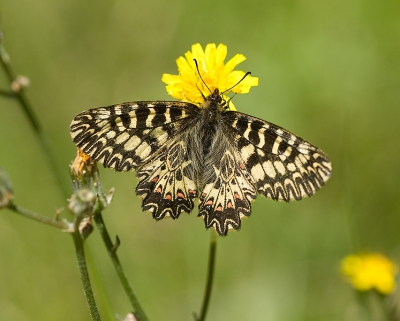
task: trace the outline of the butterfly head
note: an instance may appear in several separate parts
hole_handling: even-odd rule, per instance
[[[210,103],[214,103],[215,105],[223,108],[224,109],[229,109],[229,103],[233,97],[232,97],[227,101],[223,99],[223,95],[226,93],[230,92],[233,88],[239,85],[245,78],[251,74],[251,72],[248,72],[244,74],[244,75],[236,84],[229,88],[225,90],[221,93],[217,87],[210,95],[209,95],[207,99]],[[203,82],[209,91],[211,92],[211,91],[201,76],[199,71],[198,70],[200,78]],[[198,68],[196,60],[195,59],[196,67]],[[203,97],[204,99],[204,97],[203,93],[201,93]]]
[[[217,104],[221,104],[221,103],[223,100],[221,94],[220,95],[219,89],[215,89],[208,97],[208,100],[216,103]]]
[[[207,97],[206,101],[206,105],[207,105],[212,109],[216,109],[220,110],[220,112],[229,108],[229,103],[230,99],[228,102],[224,99],[223,98],[218,88],[217,88]]]

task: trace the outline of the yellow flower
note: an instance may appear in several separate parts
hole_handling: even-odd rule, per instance
[[[392,293],[396,286],[395,276],[398,274],[398,267],[384,255],[379,253],[368,253],[370,254],[350,255],[344,258],[341,263],[341,272],[357,291],[366,291],[374,288],[379,292],[386,295]]]
[[[227,46],[219,43],[218,47],[214,44],[206,44],[205,52],[199,43],[192,45],[192,51],[186,52],[185,57],[180,57],[176,60],[178,68],[179,75],[163,74],[162,81],[167,84],[166,88],[169,95],[180,100],[195,103],[204,103],[203,95],[207,96],[217,89],[222,93],[227,90],[236,93],[248,93],[251,87],[258,85],[258,78],[249,75],[238,84],[237,84],[246,73],[242,71],[233,71],[235,67],[246,59],[243,54],[237,54],[225,64],[224,61],[227,55]],[[197,69],[193,59],[197,60],[199,71]],[[208,87],[201,81],[199,73]],[[225,102],[230,99],[223,95]],[[234,108],[230,102],[230,109]]]

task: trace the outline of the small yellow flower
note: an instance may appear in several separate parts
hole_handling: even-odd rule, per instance
[[[162,81],[167,84],[166,88],[169,95],[180,100],[195,103],[204,103],[203,95],[207,96],[217,89],[222,93],[227,90],[237,93],[248,93],[251,87],[258,85],[258,78],[249,75],[238,84],[237,84],[246,73],[242,71],[232,70],[247,58],[241,54],[237,54],[225,64],[224,61],[227,55],[227,46],[220,44],[217,46],[214,44],[206,44],[205,52],[199,43],[192,45],[192,51],[186,52],[185,57],[180,57],[176,60],[178,68],[179,75],[163,74]],[[199,72],[204,81],[207,85],[209,90],[200,79]],[[199,71],[197,71],[194,59],[197,60]],[[223,99],[227,101],[230,99],[223,94]],[[234,108],[230,102],[230,109]]]
[[[341,272],[357,291],[366,291],[374,288],[379,292],[386,295],[392,293],[396,286],[395,276],[398,274],[398,267],[384,255],[379,253],[368,253],[370,254],[350,255],[344,258],[341,263]]]

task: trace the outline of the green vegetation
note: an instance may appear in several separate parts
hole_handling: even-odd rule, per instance
[[[0,162],[12,181],[15,203],[52,219],[60,207],[68,208],[64,189],[72,194],[69,167],[77,151],[69,136],[69,124],[76,114],[86,109],[134,100],[170,100],[160,79],[163,73],[176,73],[175,59],[196,43],[224,43],[229,47],[228,59],[239,51],[248,58],[239,67],[260,79],[260,84],[247,95],[236,95],[233,102],[238,110],[280,125],[321,148],[332,160],[333,176],[324,188],[311,198],[297,203],[278,203],[259,197],[253,205],[252,216],[243,222],[241,231],[219,238],[214,285],[207,320],[327,321],[352,320],[386,320],[377,296],[360,297],[340,276],[340,260],[348,254],[366,251],[382,252],[396,262],[400,262],[398,185],[400,97],[400,1],[257,1],[205,2],[53,1],[12,0],[0,4],[1,22],[5,45],[16,74],[28,77],[31,82],[26,94],[40,122],[54,156],[50,161],[17,100],[6,95],[10,85],[5,72],[0,72]],[[113,240],[116,234],[121,241],[118,254],[127,276],[150,320],[188,320],[200,310],[207,270],[210,232],[205,232],[203,222],[196,218],[197,210],[178,219],[156,222],[140,209],[140,200],[135,195],[136,173],[120,173],[100,168],[101,181],[106,193],[114,186],[114,200],[102,215]],[[71,238],[58,229],[26,219],[6,209],[0,211],[0,320],[90,320]],[[125,316],[132,308],[110,260],[99,232],[96,228],[85,243],[93,289],[103,320],[113,320],[116,315]],[[51,163],[61,175],[61,184],[55,179]],[[60,215],[72,222],[73,218],[66,208]]]

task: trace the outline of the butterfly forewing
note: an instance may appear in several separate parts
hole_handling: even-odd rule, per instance
[[[196,115],[198,107],[189,103],[154,101],[147,102],[132,102],[88,110],[76,116],[70,127],[72,137],[75,144],[91,157],[105,166],[120,171],[135,169],[150,159],[165,144],[191,124],[191,119]]]
[[[276,125],[242,113],[228,111],[222,115],[223,122],[227,125],[227,130],[234,130],[234,145],[244,161],[243,166],[248,170],[254,181],[258,192],[271,199],[288,201],[301,199],[314,194],[329,179],[331,172],[331,163],[321,150],[288,131]]]

